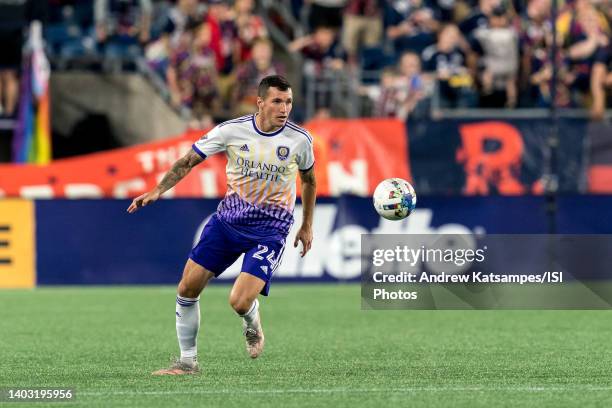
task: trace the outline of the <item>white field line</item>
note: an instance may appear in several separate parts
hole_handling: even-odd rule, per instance
[[[135,390],[119,391],[75,391],[76,396],[95,396],[148,395],[154,396],[173,395],[245,395],[276,394],[346,394],[357,393],[361,394],[374,393],[410,393],[465,392],[484,392],[499,391],[522,392],[577,392],[612,391],[612,386],[592,386],[588,385],[582,386],[560,386],[477,386],[471,387],[467,386],[431,387],[382,388],[341,388],[319,389],[268,389],[262,390],[228,389],[194,390],[144,391]]]

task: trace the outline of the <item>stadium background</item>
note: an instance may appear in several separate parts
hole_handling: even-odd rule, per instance
[[[75,1],[0,1],[0,40],[5,50],[24,49],[21,57],[2,63],[0,132],[0,326],[3,359],[9,368],[0,377],[0,387],[76,387],[81,405],[146,406],[199,401],[215,406],[252,405],[306,406],[403,404],[408,400],[415,406],[605,406],[611,403],[609,317],[605,312],[376,312],[360,310],[360,233],[529,233],[608,234],[612,229],[612,142],[607,103],[611,2],[607,1],[316,1]],[[147,376],[176,350],[173,326],[173,292],[188,251],[225,191],[223,158],[209,158],[157,204],[131,216],[125,212],[130,198],[151,189],[173,162],[212,125],[252,110],[255,86],[262,75],[281,72],[291,79],[296,97],[293,118],[314,134],[319,188],[313,251],[304,259],[288,250],[263,311],[269,342],[265,357],[254,364],[244,358],[238,324],[226,305],[227,284],[238,271],[235,265],[204,294],[202,340],[204,380],[156,382]],[[382,220],[372,208],[370,196],[379,180],[400,176],[413,182],[419,197],[416,212],[401,223]],[[18,98],[9,98],[10,89],[18,89]]]

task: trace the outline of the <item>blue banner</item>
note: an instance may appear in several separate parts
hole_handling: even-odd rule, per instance
[[[180,278],[184,264],[208,217],[215,211],[219,200],[162,200],[131,215],[125,211],[130,202],[122,200],[44,200],[36,202],[37,283],[45,285],[74,284],[176,284]],[[547,204],[544,197],[531,196],[511,197],[420,197],[417,210],[404,221],[388,221],[378,217],[371,204],[372,199],[344,196],[337,199],[322,199],[318,201],[315,214],[313,249],[303,260],[292,245],[295,233],[301,219],[301,207],[297,206],[295,214],[296,221],[287,241],[288,247],[281,265],[275,275],[275,281],[335,281],[358,280],[360,271],[360,235],[366,233],[421,234],[426,233],[479,234],[499,234],[510,233],[539,234],[548,232]],[[557,215],[554,221],[558,233],[612,233],[612,196],[568,196],[559,198]],[[230,280],[240,272],[240,260],[223,274],[219,280]]]

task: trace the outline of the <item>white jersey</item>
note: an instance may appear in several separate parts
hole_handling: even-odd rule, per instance
[[[225,152],[227,159],[227,192],[217,211],[219,218],[240,232],[252,236],[270,236],[270,234],[285,237],[293,222],[293,213],[296,197],[296,178],[299,170],[303,171],[311,169],[314,164],[312,138],[306,130],[288,121],[285,126],[272,133],[266,133],[257,128],[255,121],[256,114],[242,117],[222,123],[211,130],[193,145],[193,149],[203,158],[219,152]]]

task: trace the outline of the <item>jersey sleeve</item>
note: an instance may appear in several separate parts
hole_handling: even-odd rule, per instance
[[[314,156],[313,145],[311,141],[313,139],[309,139],[309,140],[305,142],[301,151],[297,156],[297,161],[298,167],[300,171],[305,171],[309,170],[313,167],[314,163]]]
[[[226,150],[226,138],[224,134],[218,125],[206,134],[193,144],[192,149],[197,153],[204,159],[209,156]]]

